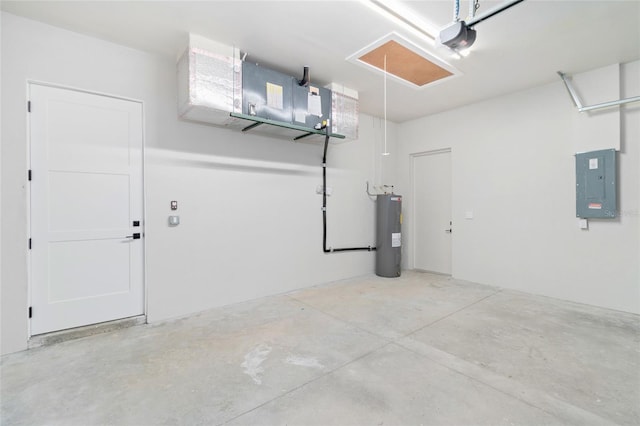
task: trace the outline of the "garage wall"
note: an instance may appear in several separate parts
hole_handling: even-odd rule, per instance
[[[398,174],[402,193],[411,194],[410,154],[445,148],[452,148],[453,277],[629,312],[640,313],[640,103],[623,106],[618,118],[617,108],[579,117],[560,79],[553,83],[401,124],[398,130]],[[575,215],[575,152],[586,137],[606,147],[620,144],[619,163],[619,217],[614,220],[590,220],[588,231],[579,229]],[[620,86],[617,93],[603,101],[640,95],[640,62],[636,61],[619,67]],[[411,198],[405,195],[405,267],[411,268],[413,223]],[[582,79],[577,87],[585,97],[610,84],[610,80]],[[473,212],[473,219],[464,219],[467,211]],[[590,129],[585,136],[585,125]]]
[[[145,53],[8,14],[2,12],[2,184],[1,353],[8,353],[26,348],[28,336],[27,172],[28,149],[26,101],[27,79],[142,100],[145,112],[145,153],[147,288],[148,320],[154,322],[222,305],[373,272],[374,253],[363,253],[322,254],[321,197],[315,193],[321,182],[322,146],[262,137],[179,120],[176,111],[176,60]],[[329,146],[328,184],[334,191],[329,200],[329,246],[374,244],[374,205],[365,193],[365,181],[389,183],[393,178],[392,158],[381,158],[381,120],[364,115],[360,119],[360,140]],[[181,225],[172,229],[167,226],[170,200],[178,200]],[[396,126],[388,126],[392,150]]]

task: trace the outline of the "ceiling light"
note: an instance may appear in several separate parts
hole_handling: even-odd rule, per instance
[[[422,39],[428,41],[431,45],[435,44],[437,37],[437,30],[427,23],[421,20],[416,18],[416,13],[395,0],[359,0],[366,6],[380,15],[389,20]]]

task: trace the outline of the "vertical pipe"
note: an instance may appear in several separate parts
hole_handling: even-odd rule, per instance
[[[332,248],[331,247],[327,248],[327,207],[326,200],[327,202],[326,181],[326,165],[327,153],[329,138],[329,129],[327,126],[326,131],[325,140],[324,144],[322,165],[323,169],[323,204],[322,208],[323,218],[323,252],[326,253],[353,251],[375,251],[376,247],[369,246],[365,247]]]

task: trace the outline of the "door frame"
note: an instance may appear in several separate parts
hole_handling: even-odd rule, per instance
[[[410,188],[412,199],[410,211],[411,211],[412,219],[409,226],[411,239],[411,254],[409,258],[410,264],[410,269],[416,270],[416,236],[415,238],[417,216],[416,211],[416,191],[417,189],[415,183],[415,159],[419,157],[435,155],[447,153],[451,154],[453,160],[453,153],[451,147],[422,151],[409,154],[410,160]],[[454,265],[453,252],[453,235],[451,235],[451,276],[453,276]],[[451,196],[451,203],[453,208],[453,190]],[[453,165],[452,167],[452,175],[453,173]]]
[[[35,85],[73,91],[87,94],[101,96],[131,102],[139,103],[141,107],[142,141],[141,153],[142,165],[142,225],[141,230],[144,237],[146,233],[147,216],[146,171],[146,125],[145,102],[142,100],[96,91],[65,85],[31,79],[27,79],[26,83],[25,98],[28,103],[31,99],[31,86]],[[147,251],[146,238],[141,238],[143,246],[142,278],[143,294],[143,314],[146,323],[148,308],[147,263]],[[31,115],[25,104],[26,122],[26,136],[27,140],[26,147],[27,166],[28,170],[32,170],[31,160],[32,156],[31,121]],[[31,250],[27,246],[27,309],[32,306],[33,279],[32,278],[32,255]],[[31,223],[32,213],[31,197],[32,199],[31,184],[27,181],[26,189],[27,217],[27,241],[32,235]],[[27,333],[28,339],[32,339],[31,318],[27,319]]]

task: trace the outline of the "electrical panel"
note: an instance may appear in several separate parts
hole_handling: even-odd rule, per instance
[[[616,152],[613,148],[576,154],[576,216],[580,218],[615,218],[617,214],[617,201],[616,194],[617,190],[616,177]]]

